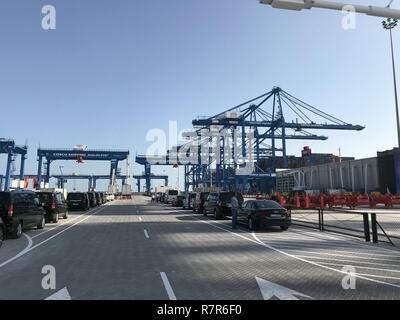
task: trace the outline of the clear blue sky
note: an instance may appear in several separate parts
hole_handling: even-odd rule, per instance
[[[342,13],[316,9],[299,12],[282,11],[258,4],[258,0],[113,0],[49,0],[43,1],[1,0],[0,5],[0,104],[1,115],[0,137],[12,138],[21,145],[28,139],[29,149],[27,172],[37,172],[36,151],[39,142],[42,147],[72,147],[76,144],[85,144],[93,148],[128,148],[133,155],[144,152],[149,144],[144,139],[148,129],[168,127],[168,120],[177,120],[180,128],[191,128],[191,120],[198,115],[212,115],[268,90],[277,85],[296,96],[348,122],[367,126],[363,132],[322,132],[330,137],[327,142],[290,142],[288,146],[289,153],[299,155],[303,145],[310,145],[314,151],[338,153],[339,146],[343,155],[362,157],[375,156],[377,150],[391,149],[396,143],[396,136],[388,33],[382,29],[380,18],[357,15],[357,29],[345,31],[341,27]],[[82,165],[58,162],[54,164],[53,171],[58,172],[58,165],[65,165],[64,172],[108,173],[109,163],[89,163]],[[57,10],[57,30],[44,32],[41,27],[41,7],[46,4],[53,4]],[[356,3],[385,5],[388,1],[374,0],[351,1]],[[155,167],[155,172],[175,172],[170,184],[176,183],[176,170]],[[399,30],[394,30],[397,58],[400,51]],[[1,156],[0,171],[4,171],[5,159]],[[142,167],[134,166],[135,173],[141,173]]]

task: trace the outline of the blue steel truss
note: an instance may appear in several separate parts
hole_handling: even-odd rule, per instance
[[[46,160],[46,167],[45,182],[48,183],[50,178],[50,167],[52,162],[56,160],[77,160],[81,159],[85,161],[87,160],[104,161],[110,161],[111,164],[110,169],[110,175],[107,177],[110,179],[110,183],[112,183],[112,176],[117,174],[118,170],[118,165],[119,161],[122,161],[127,159],[129,155],[129,150],[86,150],[64,149],[38,149],[37,154],[38,158],[38,162],[37,187],[39,189],[41,184],[42,176],[42,172],[43,158],[47,159]]]
[[[15,144],[14,140],[8,139],[0,139],[0,154],[7,154],[7,161],[5,177],[0,177],[0,190],[2,190],[3,178],[5,182],[4,187],[5,192],[10,190],[10,182],[14,163],[18,154],[21,158],[19,176],[21,179],[21,181],[24,174],[25,161],[27,157],[28,146],[20,146]]]

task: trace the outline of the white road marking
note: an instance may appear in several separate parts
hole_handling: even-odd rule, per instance
[[[292,254],[290,254],[265,243],[258,239],[254,232],[252,233],[253,239],[247,237],[243,235],[224,228],[205,220],[202,220],[192,215],[186,214],[188,216],[201,222],[209,225],[213,227],[224,231],[246,240],[262,246],[297,260],[331,271],[343,274],[348,275],[348,273],[344,271],[333,268],[311,261],[304,259]],[[354,275],[354,277],[362,279],[368,281],[385,285],[393,287],[400,288],[400,285],[398,285],[370,278],[363,276],[358,275]]]
[[[37,234],[33,236],[32,235],[32,239],[36,239],[35,238],[47,233],[56,229],[60,227],[69,222],[70,222],[74,221],[81,217],[85,215],[85,214],[83,214],[78,216],[61,223],[57,224],[56,226],[49,228],[48,229]],[[90,212],[92,211],[90,211],[86,213],[86,214]]]
[[[165,272],[160,272],[161,277],[165,288],[167,292],[167,294],[170,300],[177,300],[177,299],[171,286],[167,276]]]
[[[46,239],[33,246],[32,245],[32,241],[28,235],[25,234],[23,235],[27,237],[30,244],[22,251],[15,256],[6,261],[1,264],[0,263],[0,268],[8,264],[18,258],[22,256],[36,248],[44,244],[68,230],[84,221],[103,210],[106,207],[102,207],[97,211],[94,212],[86,217],[86,218],[82,219],[57,233]]]
[[[385,271],[393,273],[400,273],[400,270],[396,269],[397,270],[392,269],[382,268],[368,267],[366,266],[352,265],[354,268],[359,269],[377,270],[378,271]],[[344,267],[342,266],[349,265],[347,264],[333,263],[321,262],[320,263],[324,265],[340,266]]]
[[[398,280],[400,280],[400,277],[384,276],[380,275],[364,274],[360,273],[356,273],[356,275],[367,276],[369,277],[384,278]]]
[[[0,264],[0,268],[15,260],[23,255],[31,248],[33,243],[32,238],[28,235],[24,233],[23,232],[23,236],[28,240],[28,244],[24,249],[14,256]]]
[[[280,300],[300,300],[296,297],[301,297],[309,299],[313,299],[311,297],[291,289],[263,279],[256,276],[256,280],[261,292],[264,299],[265,300],[269,300],[275,296],[276,297]]]
[[[400,264],[386,264],[371,262],[358,261],[343,259],[339,259],[327,257],[319,257],[315,256],[303,255],[296,254],[297,257],[304,258],[319,260],[339,261],[342,261],[347,263],[348,264],[362,264],[382,266],[395,267],[399,267],[400,265]]]
[[[346,248],[347,247],[342,247],[339,245],[335,246],[344,250],[331,249],[329,246],[324,246],[323,244],[307,245],[308,244],[293,243],[285,244],[284,241],[278,241],[272,241],[271,239],[270,243],[277,246],[281,247],[287,250],[291,250],[288,248],[292,248],[292,251],[300,251],[300,250],[296,248],[301,248],[306,249],[308,248],[316,250],[329,250],[329,252],[347,253],[351,252],[354,256],[355,257],[360,254],[368,256],[374,256],[378,257],[379,256],[400,258],[400,256],[386,254],[375,252],[377,253],[373,252],[376,250],[372,250],[369,252],[361,252],[347,251],[343,249],[347,249],[351,250],[355,248],[353,247],[355,246]]]
[[[68,287],[64,287],[64,288],[58,291],[45,299],[46,300],[72,300],[67,288]]]
[[[144,229],[144,233],[146,238],[149,239],[150,238],[148,233],[146,229]]]
[[[399,262],[400,265],[400,260],[396,259],[390,259],[378,257],[369,257],[363,256],[365,257],[353,255],[354,254],[350,251],[346,252],[346,251],[343,252],[348,254],[341,254],[325,252],[316,251],[312,251],[297,249],[290,249],[290,245],[286,245],[284,246],[283,246],[285,250],[292,251],[299,253],[313,254],[320,255],[324,255],[338,257],[345,257],[352,258],[373,260],[384,261]]]

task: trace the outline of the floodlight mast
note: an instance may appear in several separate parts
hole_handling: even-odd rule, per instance
[[[299,11],[305,9],[309,9],[316,8],[336,10],[343,11],[348,11],[347,6],[352,6],[357,13],[363,13],[372,16],[387,18],[400,19],[400,10],[389,8],[391,7],[382,7],[367,5],[358,5],[347,3],[343,3],[321,0],[259,0],[260,3],[270,5],[274,8],[282,9],[295,10]]]

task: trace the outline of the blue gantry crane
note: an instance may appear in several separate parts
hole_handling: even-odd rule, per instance
[[[358,131],[363,130],[364,126],[348,123],[321,110],[297,98],[279,87],[275,87],[268,92],[251,99],[213,116],[198,118],[192,121],[195,130],[188,135],[190,142],[167,151],[166,156],[140,155],[136,157],[136,162],[145,166],[144,174],[146,181],[146,191],[150,193],[151,165],[163,165],[184,166],[185,174],[185,190],[202,186],[215,186],[224,189],[242,189],[250,185],[256,186],[257,190],[267,192],[274,188],[276,169],[291,167],[292,157],[288,162],[287,149],[287,140],[327,140],[328,136],[315,134],[315,130],[345,130]],[[233,150],[233,143],[243,159],[247,159],[253,164],[251,172],[237,174],[239,170],[246,166],[246,161],[239,163],[234,155],[237,150]],[[175,154],[190,155],[189,161],[184,161]],[[215,170],[211,170],[212,162],[216,163]]]
[[[38,149],[37,153],[38,159],[37,187],[39,190],[41,183],[42,179],[42,175],[43,159],[47,160],[46,161],[46,173],[44,179],[45,182],[48,183],[50,178],[50,171],[51,163],[56,160],[74,160],[78,162],[82,162],[87,160],[104,161],[110,161],[111,164],[110,169],[110,174],[107,179],[110,179],[110,184],[114,183],[113,182],[113,177],[117,176],[118,170],[118,164],[119,162],[127,159],[129,155],[129,150],[88,150],[66,149]]]
[[[319,109],[299,99],[278,87],[275,87],[270,91],[215,115],[210,117],[198,118],[191,122],[199,134],[203,130],[215,130],[235,133],[239,135],[239,146],[242,158],[249,156],[248,143],[248,133],[252,132],[253,141],[252,156],[255,164],[253,172],[243,175],[237,175],[236,170],[241,166],[234,162],[225,162],[226,153],[233,152],[225,144],[225,136],[221,135],[217,144],[220,148],[218,163],[215,172],[215,185],[225,188],[233,187],[238,188],[250,182],[263,182],[273,179],[277,168],[289,168],[286,148],[288,140],[327,140],[327,136],[314,134],[310,131],[317,130],[353,130],[358,131],[363,130],[364,126],[350,124]],[[185,168],[186,176],[185,181],[194,186],[198,186],[200,182],[204,185],[210,185],[213,173],[210,169],[210,162],[193,164]],[[263,187],[269,189],[275,183],[272,181]],[[280,153],[280,158],[276,155]]]
[[[5,175],[4,180],[4,191],[10,191],[10,185],[11,177],[15,160],[17,155],[20,155],[21,157],[19,176],[22,181],[24,174],[25,161],[27,156],[27,150],[28,150],[27,146],[20,146],[15,144],[14,140],[8,139],[0,139],[0,154],[7,154],[7,162]],[[0,178],[0,190],[2,190],[3,178]]]
[[[64,188],[64,183],[68,181],[69,180],[87,180],[88,182],[88,190],[95,190],[97,186],[97,180],[106,180],[110,178],[110,176],[108,175],[101,175],[69,174],[65,174],[63,175],[51,175],[51,178],[53,178],[57,179],[57,186],[60,188]],[[125,175],[120,175],[118,174],[114,176],[116,180],[121,180],[126,181],[129,177]]]
[[[167,186],[168,184],[168,175],[159,175],[151,174],[148,176],[144,174],[140,175],[134,175],[131,177],[137,180],[138,193],[141,189],[141,185],[140,181],[143,180],[147,181],[147,179],[152,180],[164,180],[164,185]],[[147,183],[146,186],[146,192],[148,192],[150,188],[149,186],[147,190]]]

